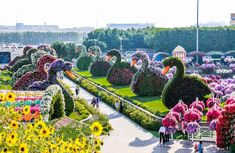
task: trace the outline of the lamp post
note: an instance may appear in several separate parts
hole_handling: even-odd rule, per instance
[[[124,50],[123,49],[122,40],[124,39],[121,37],[119,37],[120,41],[120,51]]]
[[[96,46],[97,39],[94,39],[95,44],[95,48]]]
[[[197,25],[196,30],[196,45],[197,57],[196,62],[198,65],[198,55],[199,47],[198,49],[199,43],[198,37],[199,29],[199,22],[198,24],[199,16],[199,0],[197,0],[197,16],[196,27]]]

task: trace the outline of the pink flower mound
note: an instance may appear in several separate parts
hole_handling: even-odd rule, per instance
[[[188,107],[185,103],[181,102],[177,103],[172,109],[175,113],[176,112],[180,113],[181,115],[185,115],[184,114],[188,108]]]
[[[219,105],[220,104],[220,100],[217,98],[209,98],[206,102],[207,107],[211,108],[212,107],[216,104]]]
[[[207,112],[206,117],[207,115],[207,123],[211,122],[213,120],[218,118],[221,113],[221,110],[217,108],[212,108]]]
[[[171,127],[177,128],[178,127],[178,123],[176,118],[172,115],[170,115],[168,114],[162,121],[162,125],[168,128]]]
[[[169,114],[175,117],[178,122],[181,121],[181,115],[177,112],[172,111],[170,112],[169,112],[168,116]]]
[[[187,126],[186,131],[187,133],[192,134],[197,133],[200,126],[197,122],[193,121],[195,122],[189,122]]]
[[[189,110],[185,112],[184,117],[184,121],[189,122],[200,121],[202,115],[203,114],[196,109],[191,109],[193,108],[189,109],[187,109]]]
[[[231,103],[233,104],[225,105],[225,111],[230,114],[234,114],[235,112],[235,103]]]
[[[231,97],[226,100],[226,105],[233,104],[235,103],[235,99]]]
[[[194,108],[200,111],[203,111],[205,109],[205,105],[203,101],[194,101],[190,106],[190,108]]]

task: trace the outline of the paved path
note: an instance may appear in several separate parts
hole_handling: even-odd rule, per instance
[[[159,139],[154,136],[150,133],[121,114],[117,112],[106,104],[100,101],[100,106],[99,111],[108,116],[110,124],[111,124],[114,130],[110,132],[110,136],[106,136],[104,139],[104,145],[102,148],[102,153],[188,153],[193,152],[193,143],[188,141],[175,141],[171,142],[165,146],[159,146]],[[209,144],[204,143],[203,145],[205,149],[204,153],[209,152],[220,153],[225,151],[218,151],[214,144],[209,143]],[[85,90],[80,88],[79,96],[84,97],[89,103],[94,96]],[[76,84],[66,78],[63,79],[65,83],[70,85],[72,90],[75,91]]]

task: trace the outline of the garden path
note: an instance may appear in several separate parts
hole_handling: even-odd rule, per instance
[[[171,142],[165,146],[159,146],[159,139],[129,119],[101,101],[99,109],[101,113],[105,114],[108,116],[110,124],[111,124],[114,130],[110,132],[110,136],[106,136],[104,139],[104,145],[102,148],[102,153],[188,153],[193,152],[193,143],[188,141],[179,141],[175,140]],[[225,151],[221,151],[217,149],[213,143],[203,143],[204,149],[204,153],[211,153],[209,152],[218,153],[225,153]],[[86,99],[89,103],[94,96],[82,88],[80,88],[79,96]],[[76,84],[65,77],[63,81],[71,87],[72,91],[76,92],[75,91]]]

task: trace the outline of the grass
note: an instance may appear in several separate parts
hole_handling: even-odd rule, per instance
[[[128,100],[130,100],[134,102],[143,104],[147,109],[153,113],[159,112],[164,114],[168,112],[169,110],[170,109],[166,108],[162,102],[160,97],[154,96],[148,96],[142,97],[138,96],[132,92],[130,86],[114,86],[107,81],[106,77],[92,77],[92,75],[87,71],[77,71],[78,74],[99,85],[100,85],[105,88]]]

